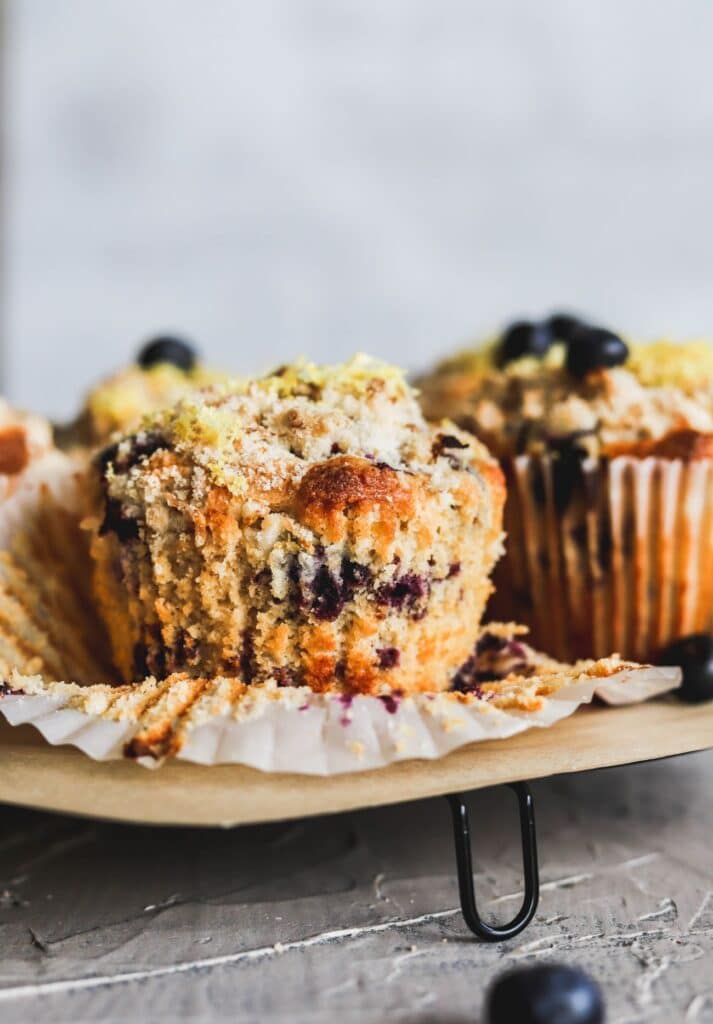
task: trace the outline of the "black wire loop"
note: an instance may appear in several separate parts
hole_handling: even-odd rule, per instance
[[[480,939],[487,942],[496,942],[510,939],[521,933],[534,917],[539,902],[539,878],[533,796],[528,785],[523,782],[508,784],[518,797],[524,878],[524,897],[522,905],[515,917],[508,923],[503,925],[488,924],[481,919],[477,908],[473,872],[469,817],[463,794],[452,794],[447,797],[452,813],[460,898],[463,916],[470,930]]]

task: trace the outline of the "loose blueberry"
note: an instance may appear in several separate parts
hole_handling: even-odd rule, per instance
[[[713,699],[713,636],[703,633],[698,633],[683,637],[671,643],[662,651],[658,660],[660,664],[679,666],[683,673],[682,685],[677,693],[681,700],[690,703],[699,703]]]
[[[528,355],[540,358],[547,354],[553,339],[548,324],[528,321],[518,321],[509,326],[502,335],[497,349],[496,360],[501,367],[508,363]]]
[[[580,319],[570,314],[562,313],[554,313],[546,321],[548,327],[554,339],[561,341],[569,341],[575,332],[584,325]]]
[[[629,353],[627,345],[617,334],[606,329],[581,326],[571,336],[568,343],[566,366],[569,373],[578,378],[584,377],[593,370],[615,367],[622,364],[627,360]]]
[[[184,371],[189,371],[193,369],[196,363],[196,352],[190,344],[180,338],[168,336],[161,336],[147,342],[140,351],[137,360],[138,365],[144,370],[159,364],[170,364]]]
[[[544,964],[533,966],[516,968],[502,975],[491,988],[486,999],[487,1008],[486,1017],[489,1024],[601,1024],[604,1019],[604,1008],[602,995],[598,985],[589,976],[579,969],[557,964]]]

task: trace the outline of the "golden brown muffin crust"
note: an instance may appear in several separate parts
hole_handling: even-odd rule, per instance
[[[643,458],[652,456],[670,460],[681,460],[685,462],[713,458],[713,434],[703,434],[692,430],[685,429],[672,432],[659,439],[642,441],[637,443],[610,445],[603,454],[611,458],[621,455]]]

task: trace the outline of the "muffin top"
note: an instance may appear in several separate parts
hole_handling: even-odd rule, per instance
[[[226,374],[206,368],[199,362],[192,346],[181,339],[162,337],[148,342],[140,351],[134,364],[120,370],[96,386],[86,397],[83,409],[75,422],[58,430],[58,442],[63,446],[81,445],[94,447],[105,442],[114,434],[128,432],[138,427],[144,415],[172,405],[185,396],[201,388],[227,378]]]
[[[453,461],[461,450],[489,461],[485,447],[451,425],[451,437],[426,423],[413,390],[400,371],[362,353],[340,366],[318,367],[304,360],[252,381],[226,381],[181,399],[174,406],[143,418],[139,433],[118,444],[117,460],[139,443],[166,447],[177,455],[187,455],[209,478],[239,496],[254,493],[254,488],[268,494],[301,477],[309,465],[342,456],[358,457],[370,464],[437,474],[439,453]]]
[[[679,344],[667,340],[628,344],[611,331],[590,327],[571,317],[553,317],[541,324],[519,323],[508,329],[501,338],[479,349],[465,351],[441,363],[434,372],[420,381],[423,408],[429,417],[451,416],[460,425],[477,433],[501,458],[525,454],[542,454],[573,446],[584,456],[647,455],[687,459],[713,456],[713,345],[703,340]]]
[[[282,367],[265,377],[248,381],[227,381],[180,400],[176,405],[144,417],[140,430],[103,453],[102,464],[119,472],[138,465],[143,456],[165,448],[179,461],[191,463],[204,477],[206,490],[217,485],[246,500],[261,496],[273,503],[292,490],[313,466],[339,462],[343,471],[349,464],[355,473],[354,487],[376,486],[382,468],[424,473],[438,485],[439,477],[465,467],[475,459],[492,466],[493,461],[481,443],[450,424],[441,429],[427,424],[415,395],[398,369],[360,354],[349,362],[334,366],[318,366],[305,361]],[[314,485],[330,487],[326,479]],[[374,468],[373,480],[368,479],[370,466]]]

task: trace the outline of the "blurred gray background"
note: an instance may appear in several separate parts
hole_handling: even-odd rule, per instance
[[[571,306],[634,333],[701,334],[713,328],[711,273],[713,241],[713,4],[710,0],[482,2],[478,0],[233,0],[6,0],[4,7],[4,309],[5,385],[14,399],[57,415],[70,414],[88,383],[124,360],[150,333],[170,328],[194,336],[211,362],[255,370],[299,353],[331,361],[362,348],[414,367],[515,315]]]

